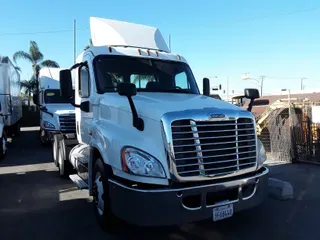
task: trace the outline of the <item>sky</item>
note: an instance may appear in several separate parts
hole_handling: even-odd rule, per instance
[[[159,1],[141,0],[92,0],[88,1],[60,0],[51,1],[29,0],[12,0],[1,2],[0,27],[0,55],[12,57],[15,52],[19,50],[28,51],[30,39],[36,41],[45,58],[53,60],[59,63],[61,67],[71,67],[73,63],[73,20],[77,22],[76,33],[77,37],[76,48],[78,55],[89,42],[90,35],[89,26],[89,20],[90,16],[126,21],[158,27],[166,40],[171,35],[171,51],[186,57],[201,89],[203,77],[210,77],[211,87],[221,84],[223,90],[229,89],[229,94],[236,93],[243,93],[243,89],[247,87],[259,87],[255,80],[241,80],[242,73],[248,72],[250,77],[256,79],[264,75],[263,93],[265,95],[284,88],[294,91],[300,89],[301,78],[308,78],[303,81],[305,90],[315,90],[320,87],[320,0],[272,0],[266,1],[240,0],[163,0]],[[32,74],[31,65],[20,59],[16,64],[22,68],[21,80],[28,80]]]

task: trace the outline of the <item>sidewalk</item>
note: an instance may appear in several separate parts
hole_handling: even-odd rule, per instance
[[[291,183],[294,189],[294,199],[299,201],[304,200],[314,200],[320,198],[320,193],[318,183],[320,183],[320,166],[318,165],[303,163],[289,164],[291,163],[269,163],[265,164],[270,168],[270,177],[282,180]]]

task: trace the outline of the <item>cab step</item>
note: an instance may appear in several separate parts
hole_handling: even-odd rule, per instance
[[[69,175],[69,177],[76,185],[80,190],[84,189],[88,189],[88,184],[81,178],[76,174],[72,174],[74,175]]]

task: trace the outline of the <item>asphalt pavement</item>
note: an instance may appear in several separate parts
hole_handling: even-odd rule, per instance
[[[320,239],[320,230],[318,230],[320,207],[319,201],[320,195],[317,184],[320,179],[320,167],[306,164],[276,165],[271,167],[271,175],[280,179],[291,182],[295,190],[294,200],[280,201],[270,197],[259,207],[235,214],[232,218],[215,223],[210,220],[173,227],[142,228],[140,227],[128,226],[116,235],[111,235],[102,231],[97,225],[93,213],[92,204],[88,198],[87,191],[77,190],[71,180],[64,180],[59,178],[57,170],[51,159],[51,149],[43,147],[39,144],[37,128],[24,128],[20,137],[14,137],[8,154],[0,164],[0,240],[33,239],[59,240],[70,239],[146,239],[196,240],[255,239]]]

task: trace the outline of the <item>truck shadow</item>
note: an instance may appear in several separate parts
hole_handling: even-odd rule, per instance
[[[21,131],[21,136],[15,136],[12,138],[12,142],[8,144],[8,151],[6,156],[0,163],[0,167],[10,166],[27,165],[34,164],[47,163],[52,162],[51,155],[51,150],[50,146],[46,147],[42,146],[39,140],[39,133],[38,128],[26,128]]]
[[[268,214],[271,208],[269,200],[258,209],[252,209],[242,213],[237,214],[232,218],[220,222],[214,223],[210,220],[181,226],[167,227],[139,227],[130,225],[126,225],[121,231],[116,234],[109,234],[104,232],[98,227],[94,216],[92,203],[88,202],[87,191],[80,191],[75,188],[73,183],[69,180],[60,179],[56,171],[46,171],[42,170],[29,172],[6,174],[0,174],[0,239],[8,239],[12,240],[19,239],[62,239],[121,239],[151,239],[155,240],[160,239],[184,240],[229,239],[256,239],[254,235],[260,239],[276,239],[273,234],[276,229],[271,225],[272,228],[264,230],[264,236],[261,237],[261,227],[268,225],[272,222],[273,215]],[[281,233],[279,236],[284,237]]]
[[[62,239],[110,239],[131,239],[136,237],[140,239],[208,239],[181,231],[178,227],[162,228],[144,228],[132,226],[127,226],[117,234],[110,235],[101,230],[98,226],[94,216],[92,203],[87,200],[87,191],[80,191],[75,188],[73,183],[69,180],[60,179],[57,172],[51,171],[34,171],[32,172],[9,174],[0,174],[0,181],[0,239],[8,239],[12,240],[19,239]]]

